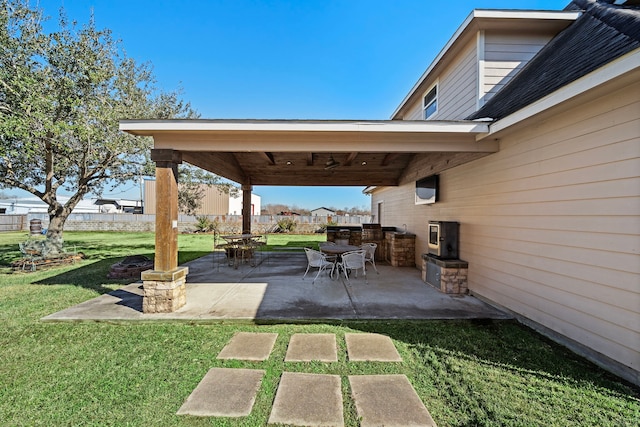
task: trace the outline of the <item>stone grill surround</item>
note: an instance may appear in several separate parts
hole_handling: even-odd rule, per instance
[[[468,263],[459,259],[451,260],[445,260],[439,259],[428,254],[422,254],[422,280],[438,289],[442,292],[447,294],[460,295],[468,294]],[[431,283],[428,278],[432,275],[428,273],[430,269],[434,269],[439,275],[439,281],[436,283]]]
[[[415,234],[392,232],[385,232],[385,247],[386,259],[393,267],[415,267]]]

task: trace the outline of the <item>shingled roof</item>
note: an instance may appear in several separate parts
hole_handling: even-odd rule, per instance
[[[565,10],[583,10],[582,15],[571,25],[553,39],[499,92],[495,95],[481,108],[467,119],[491,118],[496,120],[507,116],[597,69],[625,54],[640,47],[640,6],[617,6],[605,1],[583,0],[575,0],[567,6]]]

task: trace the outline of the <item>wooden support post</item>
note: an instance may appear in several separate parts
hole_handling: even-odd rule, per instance
[[[152,150],[152,158],[156,163],[156,193],[155,258],[155,269],[159,271],[169,271],[177,268],[178,204],[178,173],[177,168],[181,161],[180,153],[172,150]]]
[[[186,303],[185,279],[188,272],[188,267],[178,268],[178,166],[182,161],[180,152],[169,149],[154,149],[151,153],[151,159],[156,162],[156,206],[155,249],[154,270],[149,270],[142,273],[141,277],[143,281],[143,313],[171,312],[175,311]]]
[[[252,202],[251,198],[252,194],[252,185],[242,185],[243,196],[242,211],[242,232],[251,233],[251,220]]]

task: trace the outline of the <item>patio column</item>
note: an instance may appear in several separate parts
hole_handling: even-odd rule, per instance
[[[170,149],[152,149],[151,158],[156,164],[156,209],[154,270],[147,270],[140,275],[143,281],[143,313],[159,313],[174,312],[186,303],[186,289],[185,282],[188,271],[188,267],[178,267],[178,165],[182,162],[181,153]]]
[[[251,207],[252,199],[251,201],[252,185],[243,184],[241,188],[243,192],[242,217],[242,232],[251,232]]]

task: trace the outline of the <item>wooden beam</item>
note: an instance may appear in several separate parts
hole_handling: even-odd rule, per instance
[[[349,153],[345,162],[344,161],[344,166],[350,166],[358,155],[358,152],[351,152],[353,153]]]
[[[313,166],[314,160],[314,154],[310,152],[307,155],[307,166]]]
[[[400,153],[388,153],[384,158],[381,164],[383,166],[388,166],[392,161],[398,157]]]
[[[184,161],[188,163],[238,183],[244,183],[249,178],[238,162],[235,156],[231,153],[201,152],[184,152],[182,157]]]
[[[258,154],[262,157],[271,165],[275,165],[275,160],[273,154],[270,152],[259,152]]]
[[[253,185],[298,186],[398,186],[399,171],[390,171],[387,173],[372,173],[364,174],[359,172],[355,172],[348,174],[344,172],[337,172],[338,168],[328,171],[313,171],[309,170],[307,173],[291,174],[254,174],[251,181]]]

